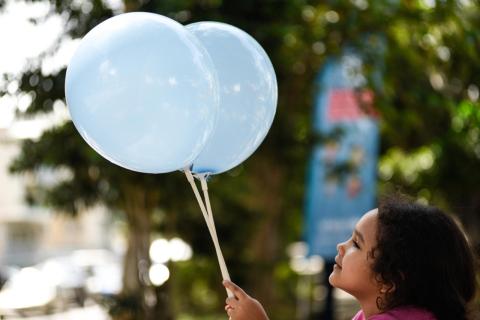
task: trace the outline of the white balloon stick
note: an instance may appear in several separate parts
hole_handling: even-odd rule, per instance
[[[208,186],[206,180],[205,175],[200,175],[199,178],[201,182],[203,192],[206,204],[208,215],[213,233],[215,237],[216,246],[215,246],[222,274],[224,280],[230,280],[230,278],[223,255],[220,249],[219,243],[212,211],[208,191]]]
[[[194,193],[203,215],[215,247],[216,252],[223,279],[224,280],[230,280],[230,278],[223,255],[221,251],[216,231],[214,222],[210,203],[208,193],[208,188],[204,174],[199,177],[201,182],[208,209],[206,209],[200,194],[194,180],[194,177],[189,169],[184,169],[187,179],[192,187]],[[228,297],[234,297],[233,293],[228,289],[226,289]]]

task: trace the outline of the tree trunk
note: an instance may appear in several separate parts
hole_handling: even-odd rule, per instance
[[[263,216],[260,220],[260,225],[252,239],[251,245],[253,257],[256,265],[254,267],[258,269],[249,273],[249,283],[254,284],[252,290],[252,294],[265,305],[266,309],[272,308],[276,303],[274,280],[272,271],[280,253],[279,228],[279,218],[281,214],[282,202],[282,186],[283,180],[280,170],[268,162],[262,159],[256,163],[255,174],[251,175],[255,177],[252,183],[254,197],[249,205],[256,209],[255,211],[261,212]]]
[[[169,320],[173,319],[172,311],[168,302],[169,292],[167,283],[160,287],[155,287],[151,284],[148,273],[151,265],[149,254],[151,227],[151,217],[153,209],[153,204],[148,199],[148,192],[140,188],[125,188],[124,201],[124,208],[129,227],[128,246],[124,262],[123,288],[119,302],[120,303],[118,315],[114,313],[114,319],[125,320]]]

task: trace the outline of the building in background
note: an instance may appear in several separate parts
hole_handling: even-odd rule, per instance
[[[12,265],[22,267],[32,265],[50,257],[62,255],[77,249],[112,249],[114,245],[113,241],[119,238],[115,236],[111,221],[111,216],[106,209],[98,207],[76,218],[72,218],[58,213],[49,208],[33,207],[26,204],[24,199],[26,186],[33,177],[10,174],[8,168],[11,162],[20,150],[20,141],[12,136],[7,128],[0,129],[0,256],[0,265]]]

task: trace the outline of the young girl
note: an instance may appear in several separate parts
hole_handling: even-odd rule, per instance
[[[379,208],[366,213],[357,223],[350,239],[337,245],[336,263],[329,277],[330,284],[351,294],[360,302],[361,309],[352,320],[469,320],[468,307],[476,294],[475,264],[473,255],[465,236],[461,230],[451,218],[438,209],[397,198],[391,198],[382,202]],[[264,320],[269,319],[260,303],[249,296],[239,287],[231,282],[224,282],[224,286],[232,291],[236,297],[227,299],[225,308],[231,320]]]

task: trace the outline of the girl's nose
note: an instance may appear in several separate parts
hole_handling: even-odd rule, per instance
[[[343,242],[338,244],[337,245],[337,250],[340,255],[343,255],[345,251],[345,242]]]

